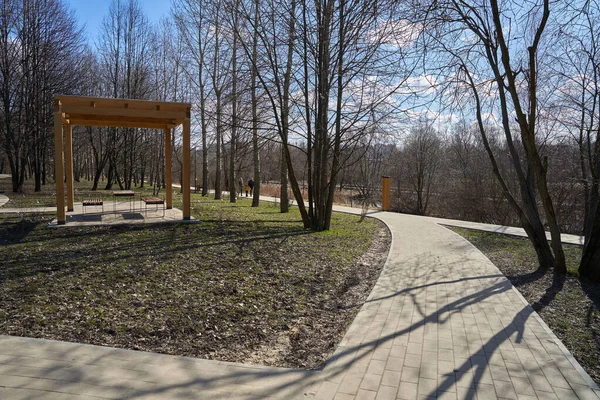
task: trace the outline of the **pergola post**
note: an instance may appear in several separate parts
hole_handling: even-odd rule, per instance
[[[67,208],[70,212],[74,211],[74,181],[73,164],[72,141],[72,126],[68,123],[65,127],[65,154],[66,176],[67,198]]]
[[[188,108],[186,117],[183,122],[182,146],[183,148],[182,182],[183,194],[183,220],[190,220],[191,216],[190,209],[190,167],[191,169],[190,154],[191,139],[190,128],[190,111]]]
[[[391,189],[390,178],[389,176],[383,176],[382,179],[382,210],[385,211],[389,211],[390,209],[390,193]]]
[[[172,158],[171,135],[171,129],[167,127],[164,131],[165,149],[165,159],[166,199],[166,209],[172,209]]]
[[[55,144],[55,170],[56,192],[57,214],[57,221],[58,225],[63,225],[66,223],[65,200],[64,186],[63,153],[63,131],[62,120],[61,103],[57,100],[54,107],[54,122]]]

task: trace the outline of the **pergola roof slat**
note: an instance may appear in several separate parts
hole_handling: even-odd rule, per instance
[[[106,120],[90,120],[66,119],[67,123],[74,126],[97,126],[112,127],[133,128],[156,129],[162,129],[173,128],[179,124],[175,124],[164,122],[160,123],[156,122],[144,123],[146,122],[129,122]]]
[[[155,109],[157,105],[161,109],[168,110],[183,110],[192,106],[188,103],[155,101],[132,99],[116,99],[80,96],[59,95],[54,97],[64,105],[77,105],[88,106],[103,107],[110,107],[142,109]]]
[[[99,126],[160,129],[171,128],[184,123],[185,119],[190,117],[191,104],[127,99],[110,99],[93,97],[71,96],[61,96],[55,96],[55,100],[60,108],[65,123],[70,125]]]

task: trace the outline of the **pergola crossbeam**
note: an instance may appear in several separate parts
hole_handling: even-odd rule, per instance
[[[161,109],[148,109],[118,108],[100,107],[64,105],[63,108],[63,112],[68,115],[77,114],[75,115],[80,115],[84,118],[87,116],[99,117],[98,116],[108,117],[133,118],[166,119],[179,119],[179,123],[184,122],[181,118],[182,115],[180,111],[173,111]]]
[[[71,119],[67,119],[69,125],[76,126],[98,126],[111,127],[134,128],[159,129],[164,129],[168,127],[172,128],[178,125],[170,121],[161,121],[160,123],[150,122],[121,122],[109,120],[76,119]]]

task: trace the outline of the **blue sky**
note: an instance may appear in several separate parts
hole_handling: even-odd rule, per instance
[[[94,44],[93,43],[99,33],[99,30],[103,17],[108,14],[110,0],[66,0],[66,2],[71,9],[75,11],[75,14],[80,26],[85,26],[86,35],[90,44]],[[151,23],[156,23],[164,16],[168,14],[171,4],[171,0],[138,0]]]

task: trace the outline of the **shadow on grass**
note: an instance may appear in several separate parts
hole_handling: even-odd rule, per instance
[[[539,280],[546,276],[548,274],[552,274],[552,281],[551,286],[547,287],[543,295],[536,301],[532,305],[533,309],[538,312],[543,310],[545,307],[549,306],[556,297],[562,290],[566,281],[567,275],[554,273],[552,269],[539,268],[532,272],[520,275],[511,275],[506,277],[512,282],[512,284],[517,288]]]
[[[287,220],[282,226],[273,226],[268,222],[280,223],[280,221],[251,221],[244,223],[232,223],[214,220],[214,227],[184,224],[166,226],[150,225],[127,225],[87,228],[66,228],[47,230],[40,226],[44,222],[19,222],[16,226],[3,229],[0,224],[0,239],[4,245],[0,253],[19,262],[8,266],[0,271],[0,283],[41,273],[51,273],[63,270],[73,272],[100,263],[107,265],[114,263],[122,264],[137,260],[142,257],[160,259],[164,262],[175,260],[180,254],[188,252],[201,252],[211,248],[223,246],[234,246],[236,252],[251,244],[267,240],[278,240],[285,241],[291,237],[309,235],[314,231],[290,227]],[[21,248],[12,250],[14,245],[20,245]]]
[[[23,241],[26,237],[30,235],[37,227],[45,223],[38,220],[33,221],[29,220],[19,220],[21,221],[10,223],[0,223],[0,227],[4,226],[0,231],[0,244],[5,245]]]

